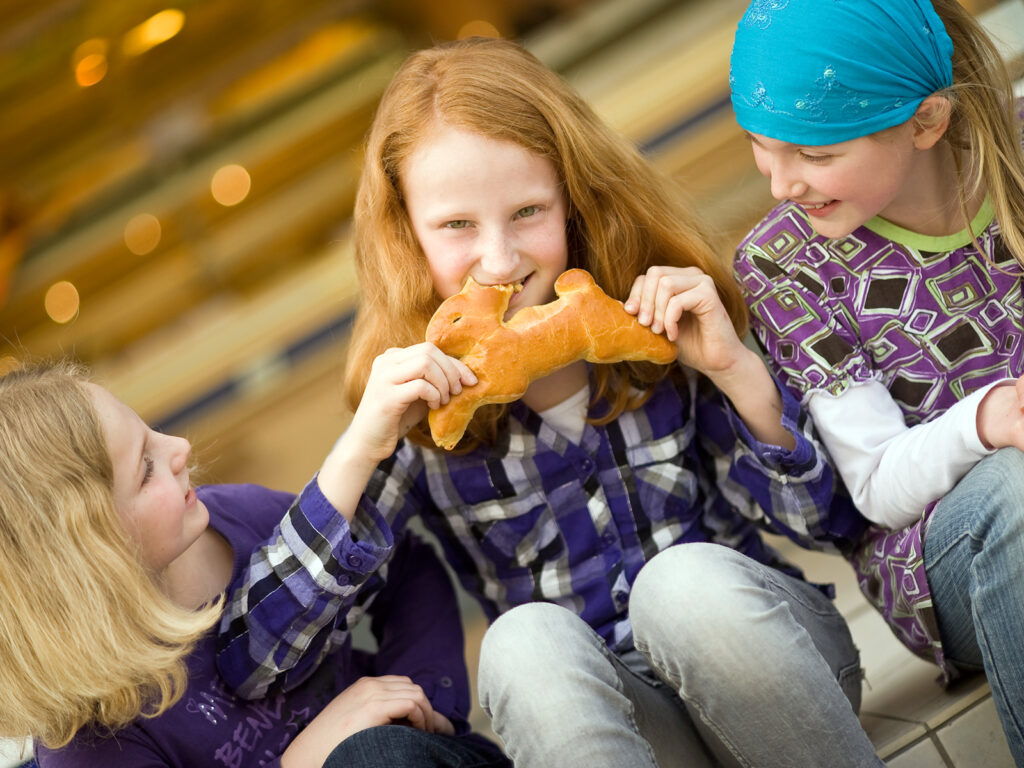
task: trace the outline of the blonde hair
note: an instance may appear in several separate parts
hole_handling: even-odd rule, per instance
[[[991,198],[1004,243],[1019,262],[1024,263],[1024,154],[1021,147],[1021,127],[1011,77],[997,49],[977,20],[955,0],[933,0],[933,5],[953,43],[953,86],[939,93],[948,99],[951,106],[950,123],[944,138],[955,151],[960,179],[958,192],[965,221],[970,222],[966,201],[983,186]],[[960,168],[961,153],[967,156],[967,164]]]
[[[135,545],[123,526],[113,499],[113,467],[83,370],[68,363],[25,367],[0,377],[0,664],[0,735],[18,738],[28,736],[53,749],[67,744],[84,725],[113,731],[140,716],[158,716],[180,697],[187,684],[186,656],[197,639],[216,621],[222,609],[219,602],[195,611],[176,606],[140,562]]]
[[[655,169],[630,142],[610,129],[566,82],[515,42],[473,37],[413,53],[401,67],[384,93],[368,136],[363,170],[355,205],[355,253],[362,294],[346,368],[346,396],[353,410],[361,399],[373,359],[388,347],[422,343],[427,323],[440,302],[404,208],[401,180],[402,165],[440,123],[468,130],[498,141],[512,142],[550,161],[558,172],[569,201],[568,225],[569,266],[586,268],[607,293],[624,301],[636,277],[654,265],[697,266],[712,277],[738,333],[746,329],[745,305],[726,263],[713,251],[675,184]],[[640,362],[595,367],[596,399],[608,394],[612,407],[602,420],[608,422],[639,401],[629,399],[630,384],[648,392],[670,368]],[[490,406],[478,411],[461,449],[493,441],[506,406]],[[409,435],[416,442],[433,448],[422,424]]]

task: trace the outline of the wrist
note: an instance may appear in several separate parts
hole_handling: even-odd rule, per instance
[[[729,399],[737,415],[743,422],[753,438],[762,443],[778,446],[791,451],[796,447],[796,437],[782,424],[783,408],[782,397],[771,374],[759,354],[744,346],[744,353],[737,358],[737,362],[727,370],[708,376],[723,395]]]
[[[744,345],[741,351],[729,367],[715,371],[706,371],[705,374],[720,391],[728,397],[736,405],[749,392],[755,382],[761,382],[766,379],[770,380],[771,376],[759,355]]]
[[[343,435],[325,459],[317,475],[317,483],[324,497],[347,519],[351,520],[360,495],[365,488],[376,467],[378,462],[370,457],[352,440]]]
[[[976,416],[976,426],[978,438],[987,450],[993,450],[1011,444],[1006,433],[1006,427],[1013,422],[1013,411],[1017,406],[1016,390],[1011,385],[1015,382],[1009,381],[995,386],[987,392],[979,404]]]

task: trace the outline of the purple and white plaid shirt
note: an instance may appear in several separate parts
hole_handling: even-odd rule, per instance
[[[402,441],[391,458],[381,463],[367,487],[350,530],[341,516],[306,517],[308,501],[293,509],[292,523],[278,547],[254,554],[253,580],[230,595],[221,634],[220,668],[230,685],[251,696],[301,678],[329,648],[345,639],[348,614],[363,581],[386,558],[392,534],[416,517],[435,535],[463,587],[478,599],[490,620],[518,604],[540,600],[559,604],[578,614],[618,653],[633,647],[627,607],[631,586],[642,565],[667,547],[684,542],[714,541],[801,578],[801,573],[762,541],[757,528],[762,525],[808,545],[846,550],[866,525],[845,497],[833,495],[834,475],[795,400],[783,388],[784,424],[797,438],[793,451],[755,442],[723,397],[705,378],[689,373],[666,378],[644,405],[603,426],[587,425],[579,444],[572,444],[520,401],[510,407],[508,423],[496,444],[465,455],[444,454]],[[302,496],[317,494],[313,482]]]

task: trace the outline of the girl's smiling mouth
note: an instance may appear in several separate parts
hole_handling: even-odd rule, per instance
[[[525,277],[510,284],[514,285],[515,289],[509,300],[510,306],[516,302],[522,294],[525,287],[532,277],[532,273]]]
[[[795,202],[800,207],[810,216],[815,217],[827,215],[833,211],[840,201],[835,200],[831,200],[826,202],[816,203]]]

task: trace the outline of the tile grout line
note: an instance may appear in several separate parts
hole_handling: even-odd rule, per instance
[[[930,740],[938,753],[940,757],[948,768],[956,768],[956,767],[951,757],[946,750],[936,731],[926,726],[926,732]]]

